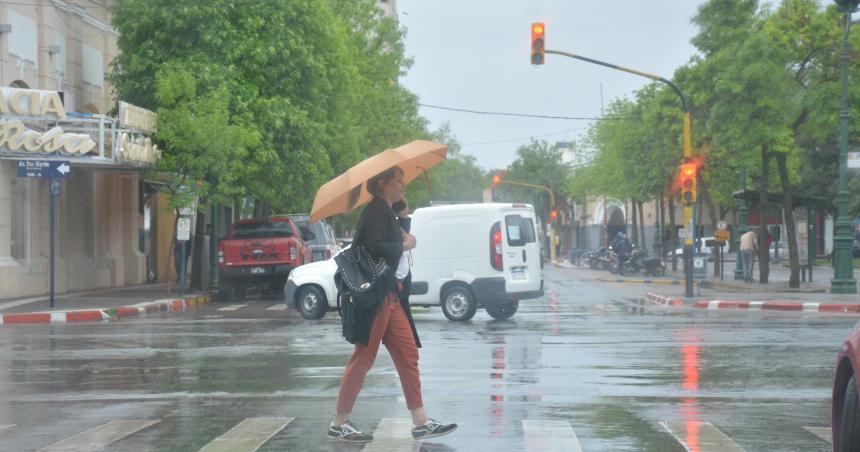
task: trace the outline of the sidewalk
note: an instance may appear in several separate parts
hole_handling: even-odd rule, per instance
[[[28,323],[60,323],[90,321],[107,321],[159,312],[176,312],[198,307],[210,302],[208,294],[188,293],[180,298],[174,284],[171,295],[167,295],[165,284],[150,284],[148,285],[130,286],[56,295],[54,309],[50,309],[50,301],[48,296],[13,299],[0,299],[0,325]]]

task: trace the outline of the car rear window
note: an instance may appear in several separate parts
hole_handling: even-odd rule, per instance
[[[518,215],[506,215],[505,220],[507,240],[509,246],[523,246],[527,243],[532,243],[536,241],[536,236],[533,222],[529,218]]]
[[[233,225],[233,231],[230,238],[242,239],[245,238],[283,237],[291,237],[293,233],[289,222],[276,222],[266,223],[260,222],[258,223],[241,223]]]

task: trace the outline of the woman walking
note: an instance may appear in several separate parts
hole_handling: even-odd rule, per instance
[[[374,436],[359,431],[350,421],[352,410],[367,373],[372,366],[381,343],[386,346],[396,367],[413,424],[412,435],[415,440],[440,436],[451,432],[457,428],[457,424],[444,424],[427,417],[421,395],[421,386],[418,368],[418,348],[420,344],[407,301],[398,296],[403,285],[403,281],[398,280],[394,272],[388,272],[388,280],[380,281],[387,289],[387,294],[371,315],[360,316],[354,326],[355,336],[355,349],[347,364],[340,386],[336,416],[329,429],[328,436],[339,441],[360,443],[372,441]],[[363,246],[374,260],[384,259],[389,268],[397,269],[401,259],[408,258],[404,253],[416,247],[416,238],[402,229],[392,208],[393,204],[403,198],[405,186],[403,169],[394,167],[368,180],[367,186],[374,199],[362,211],[356,231],[354,247]]]

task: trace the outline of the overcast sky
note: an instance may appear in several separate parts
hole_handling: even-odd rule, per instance
[[[695,52],[689,40],[698,32],[690,20],[703,0],[397,0],[399,22],[407,29],[406,54],[414,59],[414,65],[401,81],[426,104],[477,110],[582,117],[601,116],[601,83],[604,102],[607,106],[616,97],[627,96],[650,81],[644,78],[557,55],[547,55],[546,65],[533,67],[530,63],[530,24],[534,21],[546,21],[546,48],[570,52],[671,78],[676,68],[686,63]],[[448,121],[466,153],[476,157],[480,165],[486,169],[507,167],[515,158],[516,148],[534,137],[552,142],[575,140],[590,124],[586,121],[538,119],[476,115],[422,107],[420,113],[431,121],[432,130]]]

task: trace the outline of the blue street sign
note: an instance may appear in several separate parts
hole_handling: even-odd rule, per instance
[[[69,161],[56,161],[34,160],[19,160],[17,164],[17,177],[24,177],[57,178],[67,178],[70,172],[71,166]]]

